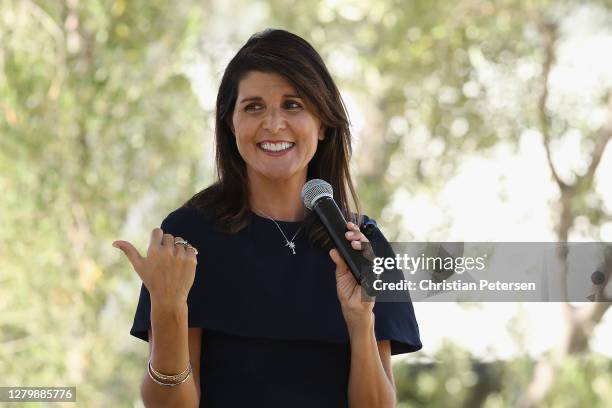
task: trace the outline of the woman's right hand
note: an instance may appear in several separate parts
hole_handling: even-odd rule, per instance
[[[130,242],[118,240],[113,242],[113,246],[123,251],[149,292],[152,303],[171,308],[186,304],[188,294],[194,281],[197,262],[196,253],[193,248],[185,248],[183,244],[174,245],[175,237],[170,234],[164,234],[160,228],[155,228],[152,232],[149,246],[146,257],[142,257],[138,251]],[[183,240],[180,236],[176,238]]]

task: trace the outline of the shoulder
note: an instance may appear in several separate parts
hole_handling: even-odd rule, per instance
[[[163,220],[160,227],[164,233],[168,233],[177,236],[177,235],[187,239],[208,230],[210,225],[210,218],[206,212],[194,207],[182,206],[170,212]]]
[[[163,219],[162,224],[162,230],[163,226],[170,227],[170,228],[183,226],[193,222],[196,216],[195,209],[188,207],[182,206],[172,211]]]

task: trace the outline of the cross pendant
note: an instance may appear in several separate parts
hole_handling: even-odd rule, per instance
[[[287,246],[292,250],[293,254],[296,254],[295,249],[295,243],[292,241],[287,241],[286,247]]]

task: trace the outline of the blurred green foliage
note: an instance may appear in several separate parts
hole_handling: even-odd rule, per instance
[[[210,111],[201,106],[185,69],[196,60],[210,61],[216,76],[224,64],[201,35],[212,26],[226,31],[218,35],[234,53],[246,37],[239,35],[240,22],[230,21],[232,10],[239,9],[247,2],[230,2],[229,10],[216,1],[110,0],[0,0],[0,221],[0,385],[77,385],[80,407],[137,406],[147,350],[145,344],[128,336],[139,287],[138,277],[110,245],[114,239],[130,239],[142,249],[150,231],[164,215],[212,180]],[[464,155],[485,150],[503,141],[515,142],[522,130],[537,126],[536,99],[542,85],[537,73],[521,80],[516,68],[520,64],[538,68],[542,53],[534,19],[560,20],[578,7],[592,7],[610,20],[610,2],[510,0],[328,2],[312,0],[297,3],[274,0],[266,3],[265,26],[283,27],[305,36],[320,50],[343,90],[350,90],[369,102],[362,151],[356,158],[360,196],[369,215],[379,218],[396,192],[407,187],[433,191],[449,178]],[[526,358],[507,362],[481,363],[465,351],[449,345],[436,353],[434,363],[395,364],[399,406],[512,406],[532,374],[533,362]],[[588,354],[567,359],[546,406],[601,406],[612,397],[609,359]],[[577,199],[578,208],[595,226],[604,217],[599,200],[589,198],[589,185]],[[558,114],[554,122],[560,136],[573,118]],[[385,218],[389,239],[398,233],[393,214]],[[572,124],[583,131],[584,144],[595,137],[582,122]],[[598,97],[586,102],[594,106],[605,104],[605,88]],[[486,74],[494,69],[503,83],[491,83]]]
[[[483,361],[474,358],[468,351],[450,343],[447,343],[436,352],[431,361],[416,363],[399,362],[394,365],[394,374],[396,382],[399,408],[436,407],[475,407],[496,408],[520,406],[521,391],[530,384],[535,362],[525,355],[510,361],[497,360]],[[603,408],[608,406],[612,392],[612,362],[608,357],[593,353],[585,353],[568,357],[563,364],[550,394],[539,406],[546,407],[580,407],[585,406]]]
[[[0,35],[2,46],[0,61],[0,185],[2,189],[0,228],[0,364],[3,385],[77,385],[81,406],[119,406],[139,399],[137,387],[143,372],[144,345],[126,338],[138,292],[138,277],[119,260],[110,242],[131,235],[128,223],[134,223],[140,244],[162,216],[137,219],[151,210],[150,199],[156,200],[155,208],[170,208],[210,174],[200,173],[201,149],[195,148],[203,134],[206,120],[182,68],[197,43],[203,16],[198,2],[182,1],[171,6],[165,1],[89,1],[3,1],[0,10]]]

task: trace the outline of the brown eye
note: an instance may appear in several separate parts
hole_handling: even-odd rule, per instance
[[[262,106],[259,104],[249,104],[243,109],[247,112],[252,111],[254,111],[261,110],[256,108]]]
[[[302,107],[298,102],[292,101],[288,101],[286,104],[286,106],[290,109],[298,109]]]

